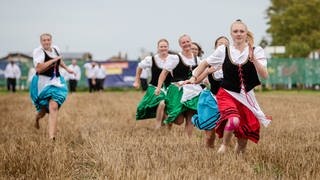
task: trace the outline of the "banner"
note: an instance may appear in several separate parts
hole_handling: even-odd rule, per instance
[[[101,66],[105,68],[106,72],[107,75],[104,83],[104,87],[132,87],[132,85],[135,79],[136,68],[139,62],[135,61],[107,61],[105,62],[98,62],[102,65]]]

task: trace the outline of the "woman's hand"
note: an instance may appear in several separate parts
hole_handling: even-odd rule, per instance
[[[190,79],[186,80],[182,83],[182,85],[189,84],[194,84],[195,82],[193,75]]]
[[[133,88],[134,87],[137,89],[141,88],[140,87],[140,82],[136,80],[135,81],[133,84]]]
[[[155,91],[155,95],[157,95],[157,97],[160,93],[161,89],[157,87]]]

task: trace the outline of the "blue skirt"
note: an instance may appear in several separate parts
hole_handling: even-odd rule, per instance
[[[210,91],[211,90],[203,90],[200,95],[197,106],[197,114],[195,114],[192,118],[192,122],[198,129],[203,130],[212,130],[216,125],[216,124],[220,117],[220,115],[217,103],[215,99],[213,97]]]
[[[39,92],[38,87],[38,83],[39,77],[38,75],[34,75],[31,82],[30,89],[30,94],[32,101],[36,108],[38,112],[43,108],[46,108],[46,111],[49,112],[49,102],[51,99],[56,102],[58,103],[58,104],[59,109],[63,103],[66,99],[68,91],[67,87],[66,82],[62,76],[59,77],[60,81],[60,82],[63,86],[60,87],[52,85],[45,86],[41,92]]]

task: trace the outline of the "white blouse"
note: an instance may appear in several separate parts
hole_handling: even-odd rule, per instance
[[[156,63],[159,68],[163,69],[166,63],[169,62],[173,62],[177,60],[179,61],[179,57],[177,55],[169,54],[166,58],[165,60],[161,59],[159,56],[159,54],[156,54],[154,57]],[[151,56],[147,56],[146,58],[141,61],[138,65],[140,68],[144,69],[151,68],[152,66],[152,58]]]
[[[165,69],[171,72],[174,68],[175,69],[179,62],[179,57],[176,55],[175,54],[176,58],[171,60],[172,61],[167,61],[164,66],[164,70]],[[180,51],[179,55],[181,56],[183,63],[189,66],[193,66],[197,64],[195,64],[194,56],[191,57],[193,58],[189,58],[185,57]],[[197,57],[197,61],[198,65],[200,63],[200,59],[198,58]]]
[[[51,85],[58,87],[62,87],[65,85],[61,84],[60,78],[55,77],[53,78],[47,76],[41,75],[39,75],[38,84],[38,94],[42,93],[41,92],[46,86]],[[33,50],[33,62],[35,67],[36,67],[38,63],[44,63],[45,58],[45,54],[43,51],[43,50],[42,46],[41,46]],[[44,51],[52,58],[54,58],[58,56],[54,49],[51,50],[53,51]],[[61,54],[60,51],[60,50],[57,46],[53,46],[51,47],[56,49],[59,54]]]
[[[38,63],[43,63],[45,58],[45,53],[43,52],[44,48],[43,50],[42,46],[37,47],[39,48],[34,49],[33,54],[33,59],[34,67],[36,67]],[[58,56],[54,50],[55,49],[52,49],[51,53],[50,51],[46,51],[45,49],[45,52],[52,58],[54,58]],[[56,46],[52,46],[52,48],[55,48],[60,55],[61,55],[60,49]]]
[[[226,50],[226,49],[225,45],[220,45],[208,58],[204,59],[208,62],[207,63],[215,67],[216,66],[221,66],[225,58]],[[232,46],[229,46],[230,57],[232,62],[236,64],[240,64],[245,62],[247,60],[249,53],[249,47],[247,46],[242,53],[239,50],[235,49],[235,47],[231,45]],[[264,51],[260,46],[256,46],[254,50],[254,55],[257,60],[264,66],[266,67],[267,65],[267,59],[265,55]]]

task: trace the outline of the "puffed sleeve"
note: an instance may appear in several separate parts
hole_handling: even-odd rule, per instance
[[[217,66],[222,64],[225,58],[225,49],[226,49],[225,45],[222,45],[218,47],[217,48],[210,56],[205,59],[209,65],[213,66]]]
[[[56,49],[57,53],[58,51],[58,56],[61,56],[61,51],[59,47],[55,45],[51,46],[55,49]]]
[[[178,64],[179,62],[179,56],[177,55],[173,55],[169,57],[171,58],[167,60],[164,65],[163,68],[164,69],[171,72]]]
[[[146,56],[148,57],[144,57],[146,58],[142,60],[138,65],[138,67],[139,67],[143,69],[151,68],[152,66],[152,57],[150,56]]]
[[[43,48],[38,47],[40,48],[36,48],[33,52],[33,59],[34,67],[36,67],[38,63],[43,63],[45,58],[45,55],[42,49]]]
[[[259,61],[264,67],[267,67],[267,59],[265,55],[264,49],[259,46],[257,46],[256,48],[255,46],[254,53],[255,59]]]

